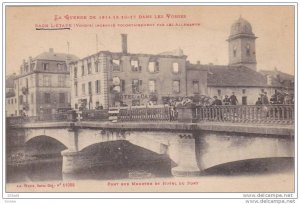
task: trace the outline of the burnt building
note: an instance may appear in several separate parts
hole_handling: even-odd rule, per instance
[[[206,72],[203,80],[202,71],[191,65],[186,60],[187,56],[184,55],[182,50],[180,49],[155,55],[151,54],[141,54],[129,53],[127,49],[127,35],[122,34],[121,40],[122,44],[122,52],[101,51],[95,54],[73,62],[70,65],[71,71],[72,103],[72,107],[77,108],[81,107],[89,109],[94,109],[100,106],[104,108],[115,106],[134,106],[150,104],[161,104],[166,103],[169,98],[178,98],[186,96],[190,94],[188,86],[198,86],[197,94],[206,94]],[[194,77],[190,84],[187,83],[187,77]],[[191,70],[192,74],[188,74],[188,70]]]

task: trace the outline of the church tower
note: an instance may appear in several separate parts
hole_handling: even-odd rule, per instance
[[[256,38],[257,38],[252,31],[252,27],[250,23],[246,20],[241,17],[231,26],[231,30],[230,35],[227,41],[228,41],[229,45],[229,65],[232,66],[245,66],[255,71],[256,71],[256,66],[257,62],[256,61],[255,42]]]

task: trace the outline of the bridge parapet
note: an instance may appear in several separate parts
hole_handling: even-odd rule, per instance
[[[213,121],[221,122],[242,123],[253,123],[270,124],[268,123],[292,124],[294,121],[294,105],[263,105],[259,106],[255,105],[225,105],[221,106],[200,106],[195,109],[195,114],[198,121],[202,122]]]
[[[156,107],[138,107],[134,108],[132,107],[120,108],[116,117],[118,122],[136,122],[167,121],[188,123],[211,122],[259,124],[294,124],[294,105],[266,105],[262,106],[248,105],[225,105],[223,106],[210,106],[180,107],[176,108],[168,106]],[[109,110],[87,110],[80,112],[80,117],[76,117],[78,114],[74,110],[67,113],[50,114],[46,115],[35,116],[7,117],[7,123],[9,126],[13,126],[26,123],[47,122],[76,122],[80,118],[80,121],[103,121],[101,122],[109,121]]]

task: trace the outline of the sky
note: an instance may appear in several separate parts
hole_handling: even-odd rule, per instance
[[[37,7],[6,7],[6,74],[19,73],[19,68],[24,58],[28,60],[29,56],[34,57],[41,53],[53,48],[55,52],[68,53],[68,41],[69,43],[69,53],[82,58],[102,50],[121,52],[121,33],[128,33],[128,52],[133,53],[144,53],[155,54],[180,48],[192,63],[199,61],[203,64],[211,63],[221,65],[228,65],[228,39],[231,25],[241,16],[251,23],[254,34],[258,37],[256,41],[257,70],[273,70],[276,66],[278,70],[294,75],[294,8],[290,6],[130,6],[41,6]],[[139,27],[95,27],[101,24],[112,25],[136,24],[140,23],[156,24],[181,23],[194,23],[198,26],[161,26]],[[37,26],[48,25],[48,28],[64,25],[71,24],[71,30],[36,30]],[[76,24],[92,25],[94,27],[76,27]],[[79,16],[79,19],[67,19],[67,16]],[[85,17],[91,17],[97,19],[81,19]],[[55,16],[63,18],[55,21]],[[120,19],[111,19],[116,15]],[[171,14],[172,18],[168,18]],[[144,18],[147,16],[152,18]]]

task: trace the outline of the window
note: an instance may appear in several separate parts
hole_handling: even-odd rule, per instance
[[[92,95],[92,82],[88,82],[88,94],[91,95]]]
[[[30,80],[30,87],[33,87],[34,85],[34,81],[33,83],[34,79],[34,77],[35,76],[31,75]]]
[[[15,103],[17,103],[17,99],[15,97]]]
[[[246,93],[246,89],[242,89],[242,93],[245,94]]]
[[[91,74],[92,72],[92,70],[91,63],[88,63],[88,74]]]
[[[132,92],[135,93],[139,93],[142,85],[142,80],[139,80],[136,79],[132,80]]]
[[[33,71],[35,66],[35,63],[31,63],[30,67],[30,71]]]
[[[57,64],[58,70],[64,70],[64,64]]]
[[[44,93],[44,100],[46,104],[49,104],[51,102],[50,99],[50,93]]]
[[[159,62],[155,62],[151,61],[153,62],[149,62],[148,69],[150,73],[158,72],[159,70]]]
[[[32,92],[31,94],[31,104],[35,103],[34,102],[34,96]]]
[[[28,81],[28,78],[25,79],[25,85],[27,89],[29,85]]]
[[[261,89],[261,92],[264,93],[264,89]]]
[[[77,78],[77,67],[74,67],[74,78]]]
[[[140,104],[140,100],[136,99],[137,100],[132,100],[132,106],[139,106]]]
[[[51,77],[47,75],[44,75],[43,78],[43,86],[51,86]]]
[[[125,80],[121,80],[121,91],[124,92],[125,92]]]
[[[99,71],[98,67],[98,63],[97,60],[94,64],[95,68],[95,72],[98,72]]]
[[[96,80],[95,83],[95,93],[97,94],[101,93],[101,87],[100,80]]]
[[[112,67],[113,71],[120,71],[120,60],[116,59],[113,59],[112,62]]]
[[[173,70],[172,68],[173,72],[174,73],[179,73],[179,64],[176,62],[174,62],[172,66]]]
[[[82,65],[81,68],[82,72],[82,76],[86,75],[85,74],[84,65]]]
[[[233,48],[233,56],[236,57],[237,49],[235,45]]]
[[[141,69],[141,65],[140,67],[139,64],[138,60],[131,60],[131,70],[134,72],[138,72],[139,71],[140,73]]]
[[[14,104],[14,99],[11,99],[11,104]]]
[[[247,56],[250,56],[250,44],[247,44],[246,48],[246,52]]]
[[[85,95],[85,84],[82,84],[82,95]]]
[[[59,93],[59,103],[61,104],[65,103],[65,94],[63,93]]]
[[[74,84],[75,94],[75,96],[78,96],[78,83],[76,81]]]
[[[75,103],[75,109],[78,109],[78,105],[79,104]]]
[[[43,70],[48,70],[49,68],[49,64],[47,63],[42,63]]]
[[[180,81],[178,80],[174,80],[173,83],[173,92],[176,93],[180,93]]]
[[[149,91],[152,93],[156,92],[156,81],[154,80],[149,80]]]
[[[247,96],[243,96],[242,99],[242,105],[247,105]]]
[[[58,78],[58,86],[60,87],[64,87],[65,85],[66,79],[65,81],[65,76],[59,75]]]
[[[193,81],[193,93],[199,93],[199,81]]]
[[[218,90],[218,96],[221,96],[221,90]]]
[[[8,99],[8,104],[10,104],[10,99]]]

